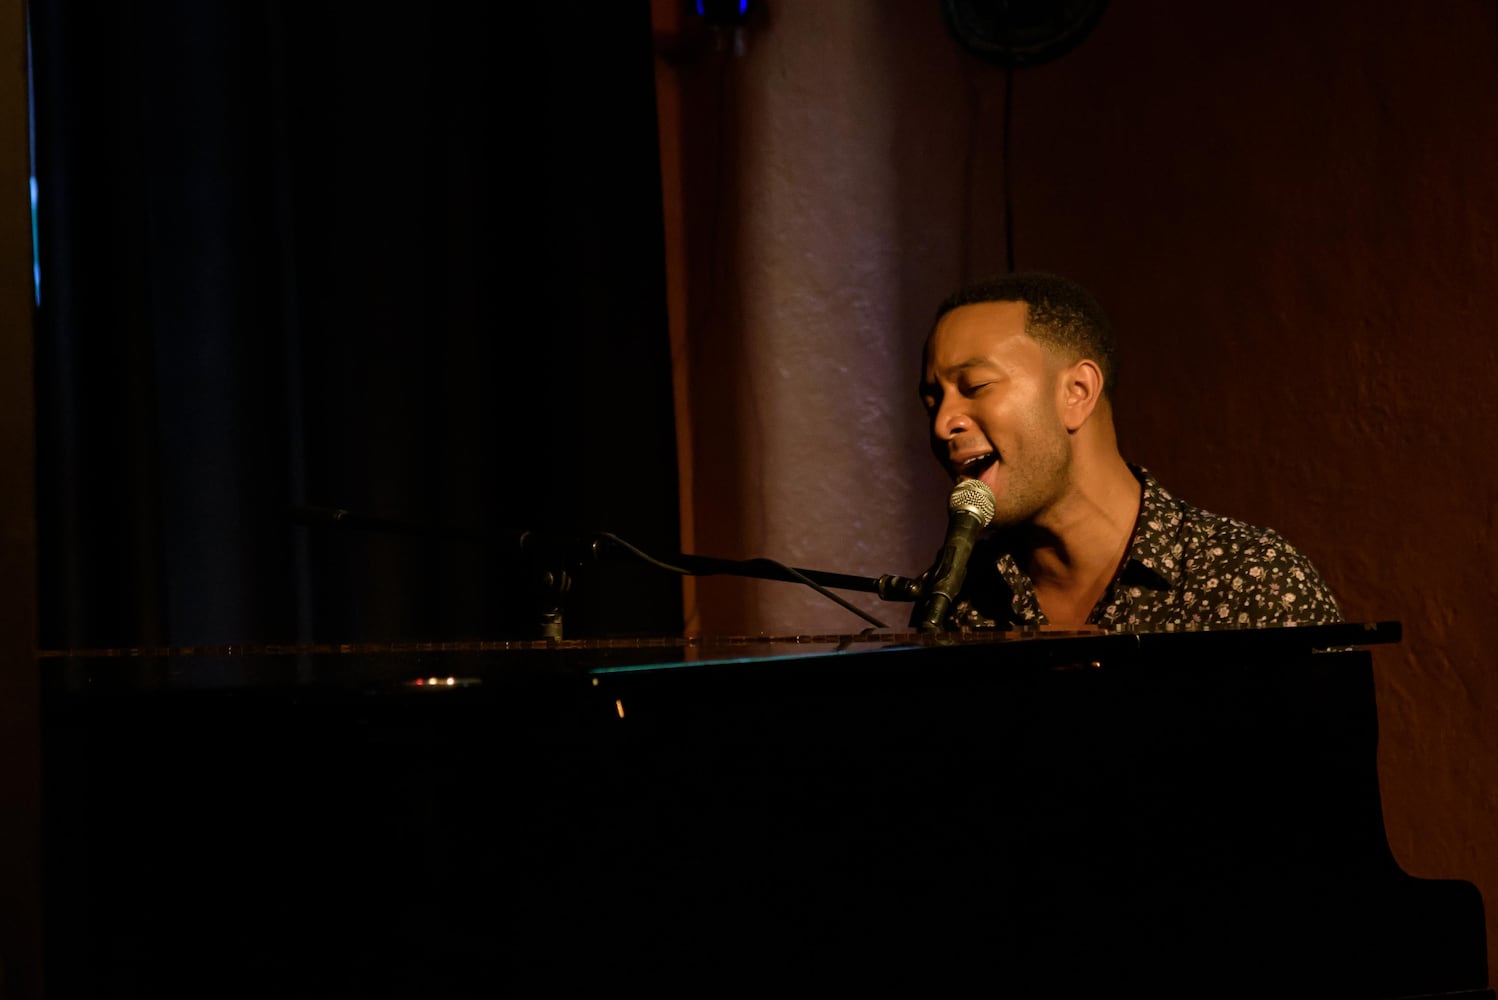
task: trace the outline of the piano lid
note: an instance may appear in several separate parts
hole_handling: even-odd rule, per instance
[[[1266,628],[1138,632],[1041,628],[940,634],[873,628],[858,633],[731,636],[651,636],[592,639],[342,643],[247,643],[38,651],[44,684],[50,692],[78,694],[131,690],[202,690],[263,688],[334,689],[443,689],[501,685],[537,680],[711,671],[868,670],[906,666],[915,658],[970,670],[1001,662],[1006,669],[1120,668],[1129,664],[1256,658],[1395,643],[1401,639],[1400,622],[1383,621]],[[932,658],[935,650],[1002,650],[995,659],[971,655]]]

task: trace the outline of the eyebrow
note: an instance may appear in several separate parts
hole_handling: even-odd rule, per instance
[[[996,360],[988,356],[975,356],[951,366],[944,371],[954,376],[978,368],[991,367],[997,369],[1001,367]],[[931,385],[931,380],[923,375],[922,385]]]
[[[999,367],[998,363],[992,357],[986,356],[975,356],[964,361],[952,367],[952,372],[959,373],[981,367]]]
[[[999,368],[998,364],[993,358],[985,356],[974,356],[950,367],[949,372],[954,376],[978,368],[988,367]],[[931,393],[938,385],[934,379],[927,377],[924,374],[917,387],[918,395],[925,396]]]

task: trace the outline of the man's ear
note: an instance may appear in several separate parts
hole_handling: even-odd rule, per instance
[[[1061,414],[1063,422],[1069,432],[1076,432],[1087,422],[1102,401],[1104,380],[1100,369],[1096,362],[1084,359],[1063,368],[1059,375]]]

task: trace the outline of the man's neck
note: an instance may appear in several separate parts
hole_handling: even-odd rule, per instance
[[[1016,554],[1033,581],[1042,610],[1053,625],[1070,627],[1083,625],[1113,579],[1127,553],[1141,504],[1141,485],[1121,457],[1115,455],[1080,477],[1072,491],[1056,505]]]

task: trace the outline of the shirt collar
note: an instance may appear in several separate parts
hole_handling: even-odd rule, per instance
[[[1182,521],[1182,504],[1160,485],[1145,468],[1130,463],[1129,468],[1141,485],[1141,504],[1130,540],[1128,552],[1117,576],[1105,594],[1105,602],[1119,585],[1132,585],[1161,590],[1172,589],[1182,577],[1183,569],[1180,560],[1181,546],[1178,538]],[[996,568],[1014,595],[1013,611],[1023,618],[1038,617],[1040,613],[1032,582],[1007,547],[997,557]]]
[[[1127,582],[1167,589],[1180,581],[1183,572],[1179,534],[1182,522],[1181,504],[1142,467],[1130,464],[1130,469],[1141,484],[1141,504],[1120,578],[1121,582]]]

